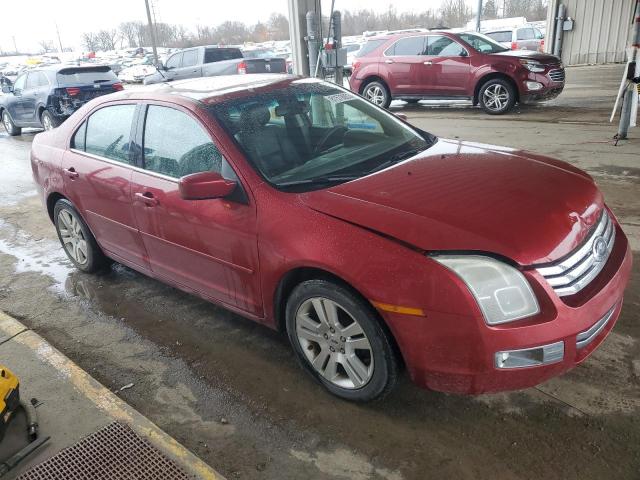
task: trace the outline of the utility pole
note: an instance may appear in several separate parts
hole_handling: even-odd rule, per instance
[[[155,33],[155,29],[153,24],[151,15],[150,11],[149,0],[145,0],[146,11],[148,23],[149,30],[151,38],[154,60],[155,65],[158,67],[159,63],[157,51],[157,47]]]
[[[17,55],[18,52],[15,36],[12,36],[12,38],[14,46],[14,50]]]
[[[63,52],[63,48],[60,35],[59,29],[57,23],[58,22],[55,22],[55,26],[58,40],[59,44],[59,50],[62,55]]]
[[[483,4],[483,0],[478,0],[478,8],[476,18],[476,31],[479,32],[481,31],[481,23]]]
[[[636,76],[640,76],[640,69],[637,63],[640,58],[638,54],[640,47],[640,1],[637,0],[633,18],[634,25],[632,37],[632,43],[629,52],[627,71],[627,83],[623,98],[622,109],[619,125],[618,132],[614,138],[618,139],[626,139],[628,134],[628,130],[631,124],[633,107],[634,97],[638,95],[637,85],[630,80]],[[630,71],[633,67],[634,71]]]

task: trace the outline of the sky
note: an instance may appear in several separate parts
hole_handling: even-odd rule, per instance
[[[54,41],[57,47],[56,24],[59,30],[63,46],[79,47],[80,35],[84,32],[116,27],[120,22],[134,20],[146,21],[145,0],[108,0],[107,2],[90,0],[28,0],[27,9],[32,13],[27,15],[23,8],[2,8],[0,15],[2,19],[0,30],[0,51],[14,51],[13,36],[19,50],[39,51],[38,42],[42,40]],[[214,26],[228,20],[241,21],[250,24],[266,20],[273,11],[288,15],[287,0],[151,0],[155,6],[157,21],[169,23],[183,24],[192,29],[197,24]],[[386,10],[392,3],[397,12],[410,11],[422,11],[439,7],[442,0],[336,0],[336,9],[355,10],[366,8],[381,12]],[[323,13],[331,10],[331,0],[322,0]],[[8,3],[20,4],[14,0],[4,0]]]

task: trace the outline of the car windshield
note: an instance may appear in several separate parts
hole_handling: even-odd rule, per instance
[[[460,33],[454,34],[457,36],[477,51],[481,53],[500,53],[510,50],[484,34],[467,32],[465,33]]]
[[[307,79],[294,81],[281,88],[268,90],[247,96],[215,104],[209,107],[217,119],[234,138],[253,166],[270,183],[281,190],[302,191],[322,188],[368,175],[411,157],[428,148],[437,140],[428,133],[421,134],[402,122],[398,118],[350,92],[323,82]]]

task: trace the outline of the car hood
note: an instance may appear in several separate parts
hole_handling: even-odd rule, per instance
[[[493,56],[503,56],[521,58],[529,59],[538,61],[544,64],[561,64],[561,59],[556,56],[549,54],[535,51],[527,50],[509,50],[507,51],[498,53],[490,54]]]
[[[441,139],[427,151],[383,171],[327,189],[300,194],[303,202],[312,209],[372,231],[425,251],[465,251],[488,252],[506,257],[524,266],[554,261],[568,254],[582,242],[604,208],[602,195],[587,174],[561,161],[506,148]]]

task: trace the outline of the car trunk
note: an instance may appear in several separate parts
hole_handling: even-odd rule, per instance
[[[60,70],[57,74],[58,92],[61,97],[68,97],[74,100],[85,102],[102,95],[115,92],[122,89],[113,85],[120,85],[118,79],[108,66],[97,66],[93,67],[71,67]]]

